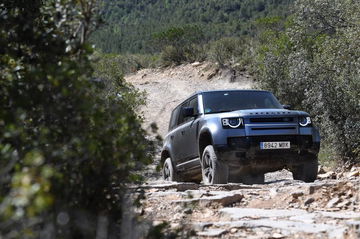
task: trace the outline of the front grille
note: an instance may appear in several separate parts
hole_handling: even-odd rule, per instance
[[[294,122],[294,117],[271,117],[267,118],[250,118],[250,122],[253,123],[261,123],[266,122],[277,123],[290,122]]]

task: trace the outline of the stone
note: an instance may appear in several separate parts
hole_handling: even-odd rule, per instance
[[[332,199],[327,203],[326,207],[328,208],[332,208],[341,201],[340,198],[336,197]]]
[[[348,177],[346,178],[352,178],[360,176],[360,171],[353,171],[349,172],[346,176]]]
[[[181,224],[179,223],[171,223],[170,226],[171,229],[174,230],[181,229]]]
[[[227,232],[227,230],[223,229],[208,229],[207,231],[199,232],[198,231],[197,235],[207,237],[219,237],[223,234]]]
[[[325,171],[323,166],[321,165],[319,165],[318,168],[318,174],[323,174],[327,172]]]
[[[359,171],[358,172],[360,171],[360,167],[353,166],[350,171],[351,172]]]
[[[343,208],[348,206],[352,203],[350,201],[346,200],[336,205],[336,207],[341,208]]]
[[[204,223],[200,223],[192,224],[192,228],[196,231],[203,231],[204,229],[213,225],[214,224],[210,222],[206,222]]]
[[[191,64],[192,66],[196,67],[201,65],[203,64],[199,62],[195,62]]]
[[[295,199],[296,199],[304,195],[304,193],[300,191],[299,192],[295,192],[290,195]]]
[[[278,239],[282,238],[286,237],[285,236],[279,233],[273,233],[270,238]]]
[[[305,214],[306,212],[305,210],[297,209],[292,209],[288,210],[282,209],[268,209],[248,208],[224,208],[219,210],[221,214],[225,216],[229,216],[234,219],[249,218],[279,218],[284,217],[299,216]]]
[[[183,218],[183,214],[179,213],[177,213],[173,215],[172,220],[181,220],[179,219]]]
[[[153,221],[152,225],[155,227],[160,225],[164,224],[164,221]]]
[[[336,179],[336,175],[335,172],[331,171],[328,172],[323,174],[319,174],[318,177],[318,179]]]
[[[181,200],[175,200],[171,202],[174,203],[178,204],[178,203],[186,205],[191,204],[198,203],[199,206],[208,206],[214,203],[217,203],[222,205],[223,206],[227,206],[237,202],[241,201],[243,197],[243,195],[239,193],[223,193],[221,194],[209,196],[205,196],[200,198],[187,199]]]
[[[274,220],[274,218],[263,218],[265,219],[251,220],[246,220],[234,221],[228,222],[214,223],[214,226],[227,226],[241,228],[249,228],[253,229],[256,228],[263,227],[282,230],[282,232],[290,231],[291,232],[300,232],[316,234],[321,233],[326,233],[333,234],[335,231],[337,235],[340,235],[337,233],[346,231],[346,227],[342,226],[338,226],[330,225],[322,223],[307,223],[295,221],[283,220]],[[338,238],[340,237],[333,237]]]
[[[176,212],[180,212],[182,209],[183,208],[179,205],[175,207],[174,210]]]
[[[271,198],[275,197],[278,193],[278,189],[274,188],[272,188],[272,190],[271,188],[269,193]]]
[[[192,214],[192,212],[193,212],[191,208],[186,208],[184,211],[185,214]]]
[[[315,193],[316,191],[324,188],[325,187],[330,187],[335,185],[336,183],[331,182],[333,183],[318,181],[317,182],[311,183],[308,189],[308,193],[311,194]]]
[[[218,67],[217,69],[214,69],[214,71],[208,74],[207,79],[210,80],[219,72],[219,71]]]
[[[315,213],[322,215],[324,217],[332,218],[337,219],[355,219],[360,218],[360,213],[350,211],[344,212],[332,212],[318,211]]]
[[[308,205],[314,202],[316,200],[314,198],[310,197],[308,198],[304,201],[305,206],[306,205]]]

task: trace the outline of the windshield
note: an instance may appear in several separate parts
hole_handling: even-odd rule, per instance
[[[219,91],[217,92],[207,92],[203,93],[204,110],[205,114],[214,113],[227,112],[236,110],[255,109],[283,109],[282,105],[278,101],[273,94],[269,92],[255,91]]]

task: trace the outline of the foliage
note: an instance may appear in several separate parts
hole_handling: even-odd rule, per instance
[[[360,58],[359,43],[360,23],[359,4],[351,0],[341,1],[320,0],[316,1],[306,0],[297,0],[295,6],[295,13],[285,25],[287,30],[277,29],[263,30],[261,37],[262,41],[258,52],[259,76],[262,86],[275,92],[281,100],[294,106],[305,109],[311,112],[320,127],[322,135],[326,142],[330,144],[330,148],[344,160],[354,161],[360,159],[360,95],[358,90],[360,86],[359,71]]]
[[[203,31],[205,43],[227,37],[251,36],[253,33],[253,20],[261,17],[270,16],[282,16],[288,14],[288,8],[293,2],[293,0],[215,0],[187,0],[179,1],[157,0],[141,0],[137,1],[127,0],[104,0],[103,16],[108,24],[105,28],[99,29],[92,37],[93,42],[106,53],[153,53],[156,49],[152,48],[152,37],[154,33],[162,32],[172,28],[181,28],[190,24],[198,26]]]
[[[37,238],[45,236],[49,238],[93,238],[97,234],[104,237],[108,235],[116,236],[117,224],[121,211],[119,183],[127,182],[134,178],[133,171],[150,162],[150,154],[153,144],[146,139],[140,125],[140,119],[133,111],[139,103],[136,98],[137,93],[125,83],[117,69],[111,71],[108,66],[100,62],[93,73],[91,61],[92,48],[86,43],[89,35],[95,28],[98,21],[94,16],[98,8],[95,1],[72,0],[50,1],[7,1],[0,3],[0,181],[0,238]]]
[[[221,67],[226,67],[235,68],[236,70],[243,71],[252,63],[252,56],[253,58],[252,48],[253,48],[251,39],[243,37],[239,38],[232,37],[230,38],[223,38],[219,40],[210,43],[208,54],[208,59],[213,62],[215,62]]]
[[[116,70],[117,74],[123,75],[136,72],[144,68],[152,68],[156,67],[160,65],[160,56],[156,54],[151,55],[149,54],[111,54],[107,54],[96,52],[94,55],[94,62],[93,66],[98,69],[99,64],[103,66],[102,69],[112,71]],[[111,65],[111,67],[108,66]]]
[[[153,39],[153,45],[163,53],[161,55],[162,63],[166,66],[174,64],[177,65],[183,62],[190,62],[198,60],[204,60],[205,54],[201,46],[204,38],[202,29],[200,27],[193,25],[187,25],[183,27],[172,27],[161,32],[154,34]]]

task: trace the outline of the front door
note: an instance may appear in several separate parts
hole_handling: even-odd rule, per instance
[[[199,122],[200,118],[198,118],[199,110],[198,104],[198,100],[197,95],[189,100],[189,103],[187,107],[191,107],[194,108],[194,112],[195,116],[191,117],[185,118],[185,124],[181,131],[182,143],[185,150],[184,151],[184,160],[190,160],[195,158],[198,157],[198,143],[197,141],[199,129]]]

